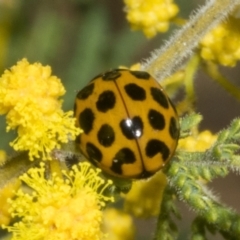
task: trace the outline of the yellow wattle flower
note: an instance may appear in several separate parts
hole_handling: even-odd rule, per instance
[[[102,217],[102,207],[104,207],[106,201],[113,201],[113,198],[104,195],[104,190],[112,184],[111,181],[105,181],[99,177],[100,169],[95,170],[91,168],[89,163],[84,162],[74,166],[70,172],[63,172],[64,178],[59,178],[57,174],[53,174],[51,179],[45,180],[45,167],[43,162],[39,168],[33,168],[21,177],[21,180],[27,184],[33,190],[31,193],[20,190],[16,193],[16,198],[9,201],[11,205],[10,211],[13,217],[17,217],[21,219],[12,226],[4,226],[7,230],[13,234],[12,240],[69,240],[83,239],[84,240],[98,240],[103,239],[105,235],[101,229]]]
[[[103,213],[103,231],[107,233],[106,238],[106,240],[134,240],[135,238],[135,229],[133,221],[133,218],[128,214],[124,212],[114,208],[107,208]]]
[[[148,217],[156,216],[158,215],[160,211],[160,207],[164,190],[167,183],[167,179],[163,172],[159,171],[154,175],[150,178],[146,180],[137,181],[133,182],[131,190],[125,195],[124,196],[125,200],[124,205],[125,212],[126,211],[133,214],[134,216],[139,217],[147,218]]]
[[[147,37],[151,38],[157,34],[157,32],[165,32],[168,30],[171,19],[175,17],[179,10],[177,5],[173,3],[173,0],[147,0],[149,1],[143,0],[124,0],[126,6],[127,20],[130,22],[132,29],[141,29]]]
[[[75,120],[72,116],[74,112],[70,111],[65,113],[61,108],[62,102],[59,98],[66,92],[60,80],[55,76],[51,76],[51,68],[48,66],[43,66],[39,63],[29,64],[27,60],[23,59],[9,70],[5,70],[4,74],[0,77],[0,114],[6,114],[7,126],[7,131],[17,128],[18,136],[11,144],[16,151],[29,151],[29,155],[31,160],[35,157],[39,158],[41,154],[43,159],[51,159],[50,154],[54,148],[59,148],[61,143],[67,142],[69,139],[73,139],[80,133],[79,129],[75,127]]]
[[[207,34],[205,36],[200,43],[200,52],[201,56],[204,60],[208,60],[213,61],[220,64],[224,66],[234,67],[240,58],[240,31],[239,27],[240,23],[240,18],[229,17],[228,19],[220,24]]]
[[[183,139],[180,139],[178,143],[178,149],[183,149],[190,152],[200,151],[204,151],[211,147],[212,144],[216,141],[217,137],[218,136],[213,134],[208,130],[206,130],[201,132],[195,136],[189,136]]]

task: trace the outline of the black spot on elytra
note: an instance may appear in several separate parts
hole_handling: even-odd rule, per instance
[[[132,83],[125,85],[124,88],[128,96],[133,100],[138,101],[142,101],[146,99],[146,93],[144,89],[136,84]]]
[[[115,102],[116,102],[116,98],[114,92],[113,92],[109,90],[102,92],[99,96],[97,103],[96,101],[96,106],[98,110],[102,112],[106,112],[111,109],[114,108]]]
[[[161,106],[167,109],[168,108],[169,108],[168,100],[165,95],[161,89],[152,87],[151,90],[151,94],[154,100]]]
[[[111,81],[116,80],[122,75],[121,72],[120,73],[118,69],[114,69],[114,70],[106,72],[103,74],[102,75],[102,79],[105,81]]]
[[[179,129],[177,120],[173,117],[171,117],[170,122],[169,128],[169,132],[171,136],[173,139],[177,139],[179,136]]]
[[[160,130],[164,129],[165,125],[165,119],[163,115],[159,112],[153,109],[150,109],[148,113],[148,118],[149,122],[153,129]]]
[[[94,89],[94,83],[92,83],[88,85],[78,92],[77,97],[78,99],[83,100],[87,99],[92,93]]]
[[[156,139],[151,139],[153,140],[149,140],[147,144],[145,149],[146,153],[147,156],[151,158],[155,156],[156,154],[161,153],[162,155],[163,160],[166,161],[168,158],[170,154],[170,150],[169,149],[164,142],[161,141]]]
[[[107,147],[111,146],[115,139],[115,134],[113,129],[110,125],[106,124],[103,124],[97,134],[98,140],[100,144],[106,147]]]
[[[102,158],[102,154],[100,150],[93,144],[89,142],[86,145],[86,151],[91,161],[94,162],[94,161],[101,162]]]
[[[79,124],[81,129],[83,129],[84,133],[87,134],[92,130],[95,117],[94,114],[90,108],[87,108],[85,109],[80,113],[79,118]]]
[[[136,160],[136,158],[132,150],[128,148],[123,148],[119,150],[115,156],[112,162],[112,167],[111,165],[110,169],[117,174],[122,174],[122,165],[125,164],[131,164],[135,162]]]
[[[150,74],[146,72],[142,71],[130,71],[130,73],[134,76],[139,79],[148,80],[150,78]]]
[[[142,136],[143,132],[143,123],[140,117],[136,116],[131,119],[130,118],[121,120],[120,125],[121,130],[124,136],[129,139],[133,139],[140,138]]]

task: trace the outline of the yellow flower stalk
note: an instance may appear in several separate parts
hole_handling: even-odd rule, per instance
[[[33,168],[21,177],[21,180],[34,190],[31,194],[23,192],[23,190],[19,190],[16,194],[16,199],[10,201],[11,207],[10,211],[13,217],[17,217],[21,220],[12,226],[4,226],[7,230],[13,234],[12,240],[74,240],[78,239],[85,240],[98,240],[103,239],[105,235],[101,230],[102,214],[102,207],[104,207],[106,201],[113,201],[113,199],[104,195],[104,190],[111,185],[111,181],[105,181],[99,177],[100,170],[95,170],[91,168],[89,163],[84,162],[74,166],[70,172],[63,171],[64,179],[59,177],[53,173],[52,178],[48,180],[45,179],[45,167],[43,162],[39,168]]]
[[[200,43],[200,53],[202,58],[209,61],[213,61],[220,64],[224,66],[234,67],[240,58],[240,31],[239,27],[240,23],[240,18],[229,17],[228,20],[220,24],[207,34],[205,36]]]
[[[131,190],[123,197],[125,198],[124,207],[125,211],[129,212],[133,214],[137,217],[143,217],[145,218],[158,215],[160,211],[160,207],[164,190],[166,186],[167,182],[166,176],[160,171],[147,180],[137,181],[133,182],[133,184]]]
[[[112,208],[106,208],[108,209],[104,210],[103,217],[103,231],[107,233],[106,238],[106,240],[134,240],[135,233],[135,229],[132,217],[128,214],[122,211]]]
[[[147,37],[151,38],[157,34],[157,32],[166,32],[169,28],[170,20],[176,16],[179,10],[177,5],[173,3],[173,0],[147,0],[149,1],[141,0],[124,0],[125,4],[126,4],[127,20],[130,22],[132,29],[141,29]]]
[[[65,113],[61,108],[62,102],[63,101],[58,99],[65,93],[65,90],[59,79],[55,76],[51,76],[51,68],[48,66],[43,66],[39,63],[29,64],[27,60],[23,59],[9,70],[5,70],[4,74],[0,77],[0,114],[6,114],[7,124],[7,131],[17,128],[18,136],[11,144],[16,151],[23,151],[28,150],[31,161],[35,157],[39,158],[41,154],[43,159],[50,159],[50,152],[55,148],[59,148],[61,143],[66,143],[70,137],[72,139],[81,132],[75,126],[75,119],[71,116],[74,114],[70,111]]]
[[[203,151],[204,151],[210,147],[216,141],[217,137],[218,136],[213,134],[208,130],[206,130],[201,132],[195,136],[189,136],[183,139],[180,139],[178,143],[178,149],[183,149],[190,152]]]

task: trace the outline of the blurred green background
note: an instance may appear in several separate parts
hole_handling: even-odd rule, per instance
[[[40,0],[0,0],[0,72],[3,73],[4,69],[9,68],[24,57],[31,63],[36,62],[51,66],[53,74],[61,79],[67,91],[64,99],[63,108],[71,111],[76,93],[93,77],[99,73],[122,65],[129,66],[149,56],[149,52],[160,46],[170,33],[160,34],[149,41],[140,31],[131,31],[129,25],[125,19],[124,4],[122,0]],[[240,115],[240,103],[222,89],[201,72],[196,76],[197,110],[205,117],[201,125],[202,130],[207,128],[215,132],[227,126],[233,118]],[[222,200],[239,210],[240,194],[234,187],[240,182],[236,175],[232,175],[225,179],[215,180],[212,187],[221,193]],[[137,240],[149,240],[156,220],[152,218],[150,221],[142,220],[136,220],[138,228]],[[5,133],[5,117],[0,115],[0,149],[11,150],[8,144],[14,138],[15,132]],[[184,208],[184,204],[178,203],[183,211],[183,217],[180,229],[181,235],[179,239],[186,240],[189,230],[189,219],[193,218],[193,214]],[[187,16],[192,9],[205,1],[193,1],[181,0],[175,1],[180,7],[180,16]],[[233,69],[221,69],[236,85],[240,87],[240,66]],[[223,239],[218,236],[210,239]],[[174,25],[170,28],[174,31]]]

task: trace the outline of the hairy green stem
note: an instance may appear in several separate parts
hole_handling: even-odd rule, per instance
[[[235,98],[238,100],[240,100],[240,88],[236,85],[232,83],[220,73],[218,65],[214,63],[209,61],[210,62],[205,63],[204,68],[204,69],[211,78],[211,79],[215,81],[222,87],[230,94]]]
[[[154,51],[149,59],[147,59],[145,63],[142,64],[141,69],[147,71],[159,80],[161,80],[165,78],[173,72],[174,68],[176,68],[186,57],[190,55],[193,49],[198,43],[202,37],[218,23],[225,18],[230,11],[238,4],[240,4],[240,0],[210,0],[212,1],[207,1],[207,3],[193,14],[188,22],[181,30],[177,31],[163,47]]]
[[[172,190],[169,186],[166,186],[161,204],[160,213],[158,217],[156,231],[153,240],[167,240],[176,239],[176,238],[178,234],[178,230],[176,225],[171,218],[171,214],[173,214],[178,218],[180,218],[180,214],[177,211],[175,206],[173,202],[174,194]]]
[[[238,239],[237,236],[240,237],[240,216],[231,209],[219,203],[215,196],[213,195],[201,181],[196,181],[196,178],[189,173],[188,168],[182,167],[180,163],[178,163],[179,159],[174,159],[171,163],[166,172],[170,182],[170,185],[176,194],[178,199],[186,203],[190,208],[194,210],[196,214],[202,218],[207,223],[213,226],[215,229],[231,236],[231,239]],[[178,169],[177,175],[172,169],[173,168]]]
[[[186,67],[185,78],[184,82],[185,86],[186,96],[186,101],[190,104],[194,105],[196,100],[196,95],[194,89],[194,80],[193,80],[196,73],[199,65],[200,59],[198,55],[193,55],[189,62],[188,63]]]

